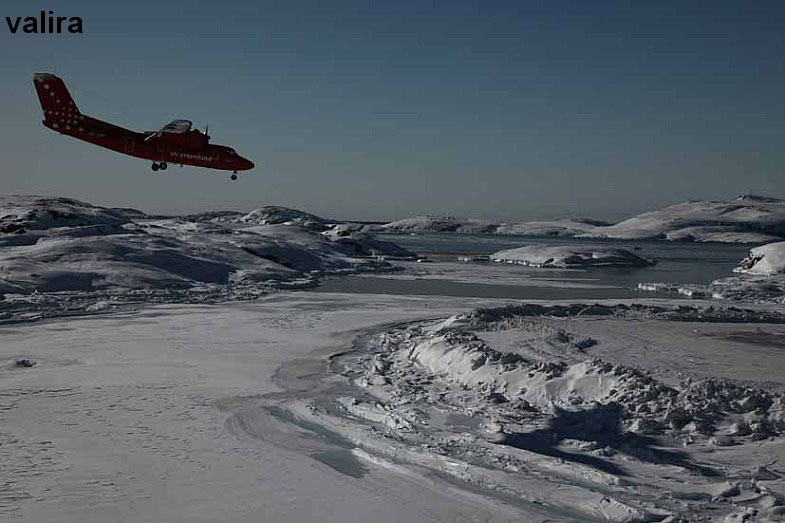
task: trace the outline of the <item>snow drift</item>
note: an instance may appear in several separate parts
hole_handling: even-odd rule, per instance
[[[489,256],[492,261],[518,264],[541,268],[574,268],[597,267],[642,267],[651,265],[654,263],[624,249],[599,246],[535,244],[519,248],[499,251]]]
[[[733,433],[734,437],[748,436],[759,439],[785,431],[785,396],[735,384],[727,380],[711,379],[670,386],[635,368],[596,360],[587,360],[574,363],[530,361],[513,353],[503,353],[492,348],[475,334],[458,330],[443,332],[439,330],[412,335],[405,357],[427,369],[431,373],[485,395],[490,402],[511,402],[521,408],[555,416],[561,411],[591,410],[596,404],[614,404],[625,410],[622,422],[629,431],[645,435],[660,434],[690,426],[687,430],[709,436]],[[607,427],[595,427],[601,433]]]
[[[666,305],[577,303],[565,305],[528,304],[475,310],[439,321],[416,322],[386,330],[335,358],[334,368],[363,391],[338,400],[346,416],[316,401],[294,411],[297,415],[340,432],[364,451],[395,463],[407,462],[431,468],[464,481],[554,510],[568,510],[579,521],[688,521],[708,516],[717,521],[776,521],[785,510],[780,473],[765,468],[775,462],[760,450],[777,448],[785,434],[785,394],[762,381],[752,384],[710,374],[727,363],[705,362],[706,374],[685,373],[677,360],[664,366],[639,354],[640,367],[616,361],[617,348],[612,341],[619,325],[629,325],[628,337],[653,346],[623,346],[625,351],[672,349],[679,338],[639,338],[632,318],[668,332],[675,322],[718,327],[717,332],[736,332],[735,324],[784,324],[782,311]],[[576,333],[590,324],[598,338],[590,340]]]

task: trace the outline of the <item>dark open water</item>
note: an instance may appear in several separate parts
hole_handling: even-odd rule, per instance
[[[380,277],[355,277],[328,279],[316,290],[324,292],[375,293],[392,294],[462,296],[473,297],[521,299],[586,299],[652,297],[659,295],[636,290],[638,282],[695,283],[709,283],[715,279],[731,275],[732,268],[748,253],[749,245],[714,243],[687,243],[659,241],[582,240],[566,238],[537,238],[518,236],[427,234],[414,236],[406,235],[386,235],[385,238],[421,255],[426,255],[435,262],[433,266],[445,261],[454,262],[460,256],[488,255],[497,251],[535,243],[559,244],[610,245],[631,250],[640,256],[658,261],[655,266],[643,268],[609,268],[578,270],[548,270],[513,266],[509,268],[530,277],[565,282],[565,287],[539,286],[534,282],[513,285],[459,282],[437,279],[428,279],[427,275],[412,279],[397,279]],[[589,283],[596,287],[591,289],[569,287],[570,282]],[[476,264],[477,270],[482,272],[483,264]]]

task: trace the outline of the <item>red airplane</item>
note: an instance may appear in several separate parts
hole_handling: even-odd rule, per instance
[[[153,161],[152,171],[167,170],[167,162],[215,169],[232,171],[231,180],[237,180],[237,172],[252,169],[254,164],[236,153],[231,147],[208,144],[210,136],[195,129],[191,130],[192,124],[189,120],[175,120],[158,130],[149,132],[136,132],[81,114],[61,78],[47,73],[36,73],[34,77],[34,83],[44,114],[43,126],[55,131],[123,154]]]

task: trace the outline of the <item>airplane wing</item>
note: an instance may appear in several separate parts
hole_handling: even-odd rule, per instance
[[[149,133],[147,137],[143,141],[147,141],[153,138],[161,137],[164,133],[177,134],[184,134],[191,130],[192,122],[188,120],[176,119],[156,131]]]

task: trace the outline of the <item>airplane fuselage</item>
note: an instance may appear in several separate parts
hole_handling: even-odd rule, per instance
[[[156,138],[146,139],[148,135],[126,129],[86,116],[76,125],[68,125],[63,121],[42,121],[43,125],[57,132],[124,154],[143,159],[224,170],[237,171],[252,169],[253,165],[247,160],[239,156],[232,155],[229,148],[221,145],[206,144],[196,147],[190,147],[169,143],[166,139]]]

